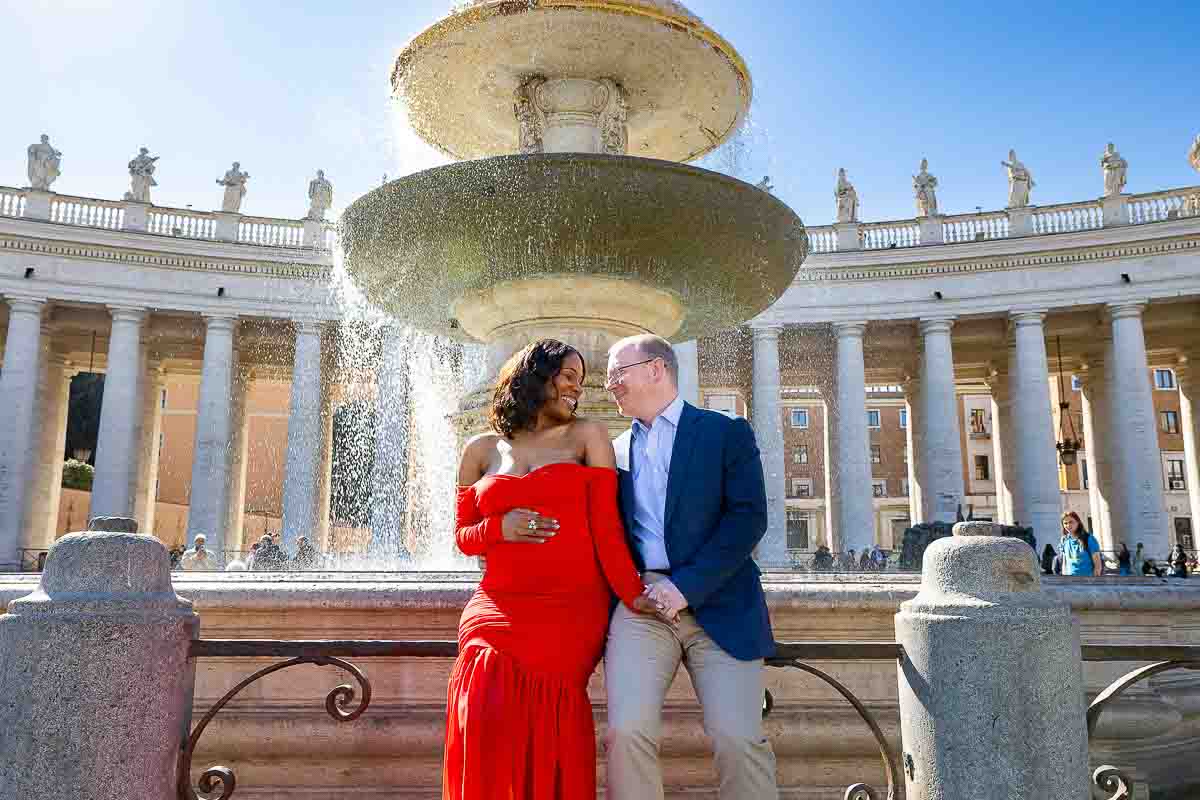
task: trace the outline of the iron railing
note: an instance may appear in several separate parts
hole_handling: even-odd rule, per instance
[[[191,781],[192,764],[197,744],[216,715],[246,687],[273,673],[303,664],[337,667],[351,675],[357,685],[341,684],[326,694],[325,711],[337,722],[352,722],[366,713],[372,697],[372,686],[367,674],[345,658],[455,658],[459,649],[454,641],[282,640],[199,640],[191,642],[191,658],[277,658],[286,659],[254,672],[223,695],[193,727],[180,752],[177,783],[177,800],[230,800],[237,786],[234,770],[220,764],[204,769],[194,787]],[[844,800],[895,800],[899,773],[895,753],[872,712],[843,684],[808,662],[835,661],[902,661],[906,654],[897,642],[778,642],[776,655],[766,661],[768,667],[796,669],[821,680],[843,697],[870,729],[879,750],[887,785],[884,796],[871,784],[857,782],[846,789]],[[1094,644],[1081,647],[1084,662],[1153,662],[1129,672],[1098,694],[1087,711],[1087,730],[1090,738],[1104,709],[1135,684],[1165,672],[1178,669],[1200,670],[1200,645],[1116,645]],[[1093,771],[1092,782],[1112,800],[1130,800],[1133,783],[1126,771],[1104,764]],[[768,717],[774,706],[774,698],[768,690],[764,696],[763,715]]]

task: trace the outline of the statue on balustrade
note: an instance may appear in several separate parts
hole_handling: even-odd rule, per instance
[[[1195,140],[1189,152],[1188,159],[1193,168],[1200,172],[1200,135],[1197,135]]]
[[[326,213],[332,204],[333,196],[333,186],[325,177],[323,170],[318,170],[316,178],[310,181],[308,188],[308,197],[310,201],[310,208],[306,217],[310,220],[324,220]]]
[[[1100,161],[1103,170],[1104,180],[1104,197],[1113,197],[1122,193],[1126,183],[1127,163],[1117,151],[1114,144],[1109,142]]]
[[[128,163],[128,167],[131,178],[131,190],[125,194],[124,200],[150,204],[150,188],[159,184],[153,178],[156,167],[157,156],[151,157],[147,148],[141,147],[136,157]]]
[[[222,205],[222,212],[229,213],[239,213],[241,204],[246,193],[246,183],[250,177],[248,173],[240,171],[240,162],[233,162],[231,169],[227,171],[222,179],[218,179],[216,183],[225,187]]]
[[[845,168],[839,168],[835,196],[837,203],[837,222],[842,223],[858,222],[858,199],[856,191],[847,178]]]
[[[928,159],[922,159],[919,174],[913,177],[913,185],[917,208],[917,217],[929,217],[938,215],[938,208],[936,194],[938,183],[937,178],[928,172]]]
[[[40,136],[40,142],[28,146],[28,165],[27,170],[31,188],[36,190],[49,191],[51,184],[60,176],[60,161],[62,153],[50,145],[48,135],[44,134]]]
[[[760,183],[756,184],[756,188],[768,193],[773,192],[774,187],[769,176],[764,176]]]
[[[1010,149],[1008,161],[1002,161],[1001,165],[1006,167],[1008,172],[1009,188],[1008,208],[1021,208],[1029,206],[1031,191],[1036,185],[1030,172],[1023,163],[1018,160],[1014,150]]]

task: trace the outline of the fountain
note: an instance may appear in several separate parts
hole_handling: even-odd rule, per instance
[[[416,133],[459,162],[396,179],[353,203],[341,219],[345,267],[372,304],[413,327],[488,346],[484,385],[463,401],[462,431],[482,429],[481,409],[499,367],[515,350],[540,337],[562,338],[580,349],[592,369],[583,412],[607,420],[614,434],[624,427],[599,389],[607,348],[622,336],[651,332],[679,342],[735,326],[765,310],[790,285],[808,250],[804,226],[790,208],[767,192],[731,177],[684,164],[713,150],[737,130],[749,110],[752,83],[745,64],[730,44],[674,0],[474,0],[419,35],[398,55],[392,81]]]

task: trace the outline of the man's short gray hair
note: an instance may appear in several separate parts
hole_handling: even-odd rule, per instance
[[[643,334],[625,338],[613,345],[613,350],[632,344],[645,359],[662,358],[673,383],[678,385],[679,372],[678,359],[671,343],[659,336],[651,334]]]

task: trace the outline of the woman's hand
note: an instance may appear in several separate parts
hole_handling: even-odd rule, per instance
[[[502,521],[502,529],[503,537],[506,542],[521,543],[545,543],[554,537],[558,532],[559,524],[557,520],[527,509],[513,509],[505,514]]]
[[[633,605],[633,610],[641,614],[656,616],[661,621],[673,627],[677,625],[678,621],[678,614],[673,617],[667,615],[664,608],[647,594],[642,594],[635,599]]]

